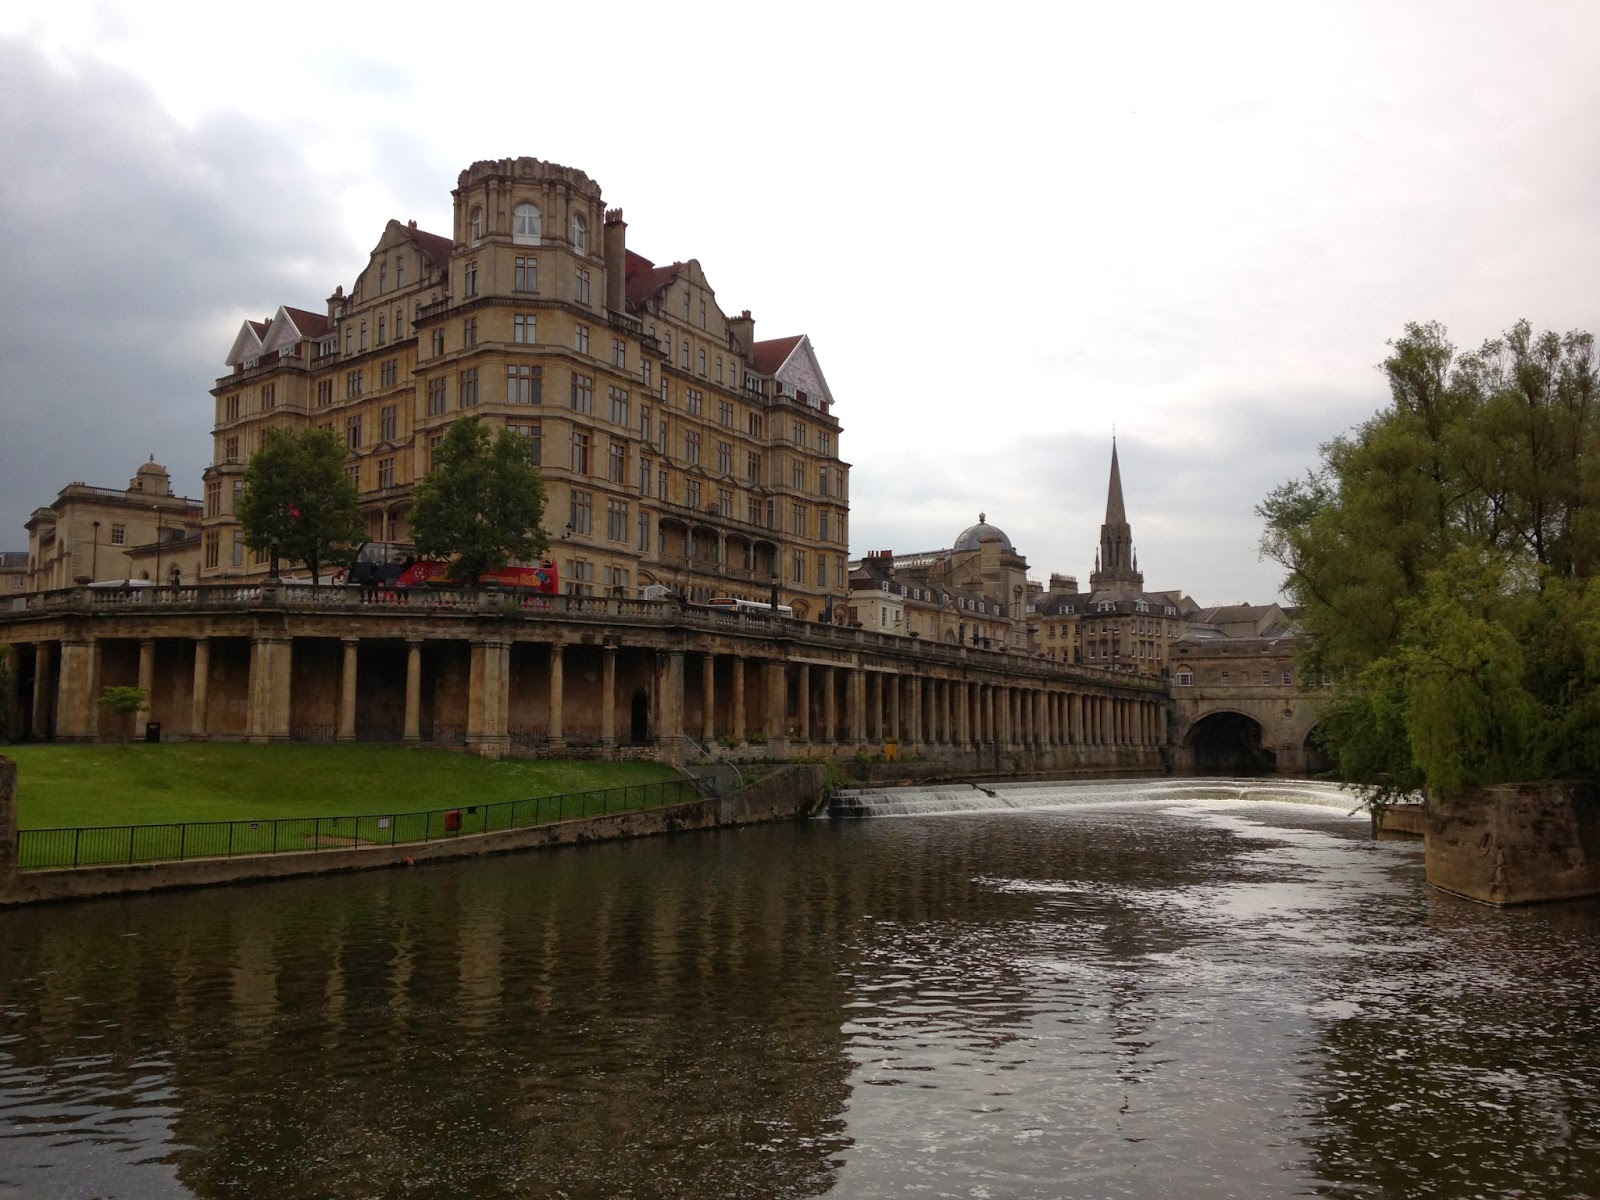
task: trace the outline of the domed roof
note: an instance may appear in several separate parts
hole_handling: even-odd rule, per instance
[[[977,550],[984,541],[999,540],[1005,552],[1015,552],[1010,538],[1001,529],[986,522],[986,514],[980,512],[978,522],[961,532],[956,539],[953,549],[959,551]]]

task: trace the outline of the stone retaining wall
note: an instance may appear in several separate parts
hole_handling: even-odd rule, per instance
[[[1488,903],[1505,905],[1600,895],[1600,787],[1592,783],[1497,784],[1446,798],[1430,797],[1426,805],[1425,864],[1427,881],[1445,890]]]

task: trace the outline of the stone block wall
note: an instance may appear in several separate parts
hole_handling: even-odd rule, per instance
[[[1445,890],[1493,904],[1514,904],[1600,895],[1600,785],[1589,783],[1498,784],[1446,798],[1430,797],[1426,808],[1425,865],[1427,881]]]

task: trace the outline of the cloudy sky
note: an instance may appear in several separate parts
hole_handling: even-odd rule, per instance
[[[753,310],[759,338],[809,332],[834,392],[852,472],[852,552],[942,548],[981,511],[1010,534],[1037,576],[1090,571],[1115,427],[1130,517],[1148,587],[1184,589],[1204,603],[1276,597],[1278,570],[1257,560],[1254,507],[1273,486],[1314,462],[1319,444],[1369,415],[1387,399],[1376,365],[1408,320],[1439,320],[1467,347],[1526,317],[1538,327],[1600,329],[1599,4],[1550,2],[1094,3],[519,4],[409,10],[362,4],[207,5],[11,0],[0,8],[0,226],[7,240],[0,318],[0,549],[24,547],[26,514],[72,479],[119,487],[151,453],[196,497],[209,451],[210,388],[240,322],[286,303],[319,310],[336,284],[349,286],[391,216],[447,234],[455,175],[475,159],[530,155],[582,168],[627,212],[630,247],[659,262],[698,257],[726,311]]]

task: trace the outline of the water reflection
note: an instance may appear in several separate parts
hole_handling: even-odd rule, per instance
[[[1333,1196],[1580,1195],[1600,1193],[1600,1046],[1588,1015],[1600,983],[1600,905],[1498,913],[1425,890],[1414,848],[1372,841],[1346,812],[1123,784],[988,811],[706,834],[373,875],[0,914],[0,1196],[903,1196]]]

